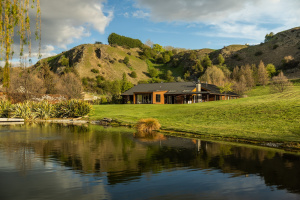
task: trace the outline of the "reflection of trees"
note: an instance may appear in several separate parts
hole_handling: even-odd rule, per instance
[[[53,160],[80,173],[91,173],[97,176],[106,176],[110,184],[116,184],[140,178],[144,174],[159,173],[163,170],[170,170],[182,167],[186,167],[194,169],[214,169],[237,176],[249,174],[255,174],[263,177],[267,185],[272,186],[276,186],[280,189],[287,189],[292,192],[300,192],[300,161],[299,156],[240,146],[240,147],[217,143],[207,142],[198,140],[182,139],[158,135],[154,135],[149,138],[143,138],[141,135],[133,137],[131,130],[125,129],[107,129],[97,126],[66,126],[58,124],[43,126],[38,125],[26,127],[27,132],[18,134],[9,134],[5,137],[0,137],[0,144],[5,147],[6,153],[11,156],[11,160],[17,160],[16,165],[21,167],[19,169],[24,172],[30,168],[33,156],[41,158],[45,163],[51,160]],[[19,158],[15,158],[14,150],[18,152]]]

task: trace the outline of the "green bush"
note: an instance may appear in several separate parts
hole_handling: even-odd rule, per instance
[[[12,105],[10,101],[6,101],[2,100],[0,102],[0,117],[3,118],[8,118],[9,116],[10,110],[11,112],[11,107]]]
[[[91,69],[91,72],[95,73],[99,73],[99,70],[95,69]]]
[[[32,111],[33,104],[34,103],[30,102],[26,101],[28,102],[20,103],[12,105],[11,109],[13,114],[12,117],[17,118],[21,118],[25,120],[32,120],[36,118],[36,113]]]
[[[129,58],[130,57],[126,56],[123,61],[123,63],[127,65],[128,63],[129,65]]]
[[[137,78],[137,75],[135,71],[132,71],[130,75],[132,78]]]
[[[47,101],[41,101],[43,102],[33,103],[32,106],[32,112],[36,113],[35,114],[35,117],[39,119],[48,119],[55,116],[55,106]]]
[[[37,102],[32,102],[28,101],[23,103],[12,104],[8,101],[0,101],[0,117],[4,117],[6,118],[10,117],[21,118],[26,120],[43,119],[48,119],[52,117],[64,118],[68,118],[81,117],[87,115],[92,109],[91,105],[87,102],[82,101],[78,100],[70,100],[68,101],[64,101],[57,104],[52,104],[47,101]]]
[[[102,97],[101,100],[101,104],[106,104],[108,102],[106,97]]]
[[[258,56],[259,56],[263,54],[263,52],[262,51],[258,51],[253,55]]]
[[[55,109],[56,111],[55,116],[59,118],[70,118],[81,117],[86,115],[90,112],[92,108],[90,104],[87,102],[86,102],[79,100],[73,100],[66,101],[59,103],[55,105]]]

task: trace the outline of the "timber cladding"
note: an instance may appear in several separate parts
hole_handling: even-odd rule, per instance
[[[153,92],[153,104],[164,104],[165,100],[164,95],[167,91],[156,91],[158,92]]]

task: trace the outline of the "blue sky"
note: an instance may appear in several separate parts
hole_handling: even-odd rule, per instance
[[[189,49],[198,49],[207,48],[218,49],[231,44],[257,44],[263,41],[265,35],[271,31],[275,33],[295,27],[300,26],[300,0],[294,0],[178,0],[84,0],[40,0],[42,12],[42,53],[43,57],[48,57],[67,50],[80,44],[89,43],[100,41],[107,45],[107,38],[110,33],[114,32],[121,35],[139,39],[143,42],[150,40],[163,46],[170,46]],[[37,43],[33,43],[33,55],[37,55]],[[18,43],[16,44],[15,52],[17,56]]]

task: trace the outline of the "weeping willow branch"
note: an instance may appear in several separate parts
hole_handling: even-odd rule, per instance
[[[9,62],[12,58],[14,52],[12,48],[14,41],[15,36],[19,37],[20,41],[20,56],[23,56],[24,50],[24,45],[28,45],[29,57],[31,57],[31,39],[30,18],[29,13],[31,8],[36,10],[36,24],[35,39],[39,40],[39,53],[40,55],[41,41],[41,15],[40,4],[39,0],[0,0],[0,40],[1,46],[0,50],[1,54],[1,60],[5,60],[5,64],[3,78],[3,85],[5,88],[9,88],[10,74],[10,62]]]

